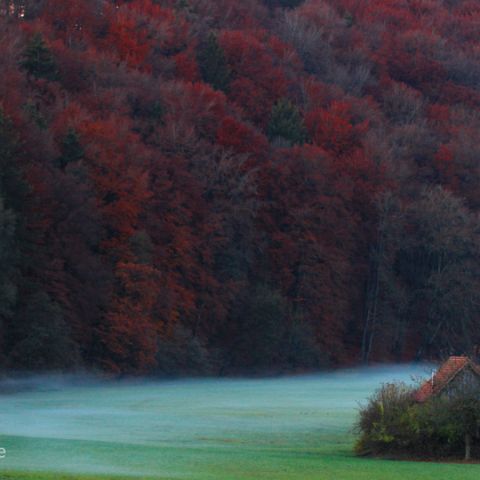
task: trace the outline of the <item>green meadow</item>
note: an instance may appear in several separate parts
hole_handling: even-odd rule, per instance
[[[355,457],[352,452],[354,437],[352,430],[358,406],[380,383],[393,380],[409,380],[412,375],[428,374],[426,367],[403,366],[337,372],[326,374],[270,379],[223,379],[106,383],[65,383],[52,379],[39,380],[34,388],[0,395],[0,447],[7,449],[6,457],[0,460],[0,480],[115,479],[122,478],[224,480],[256,479],[395,480],[413,479],[438,480],[467,480],[480,478],[480,465],[390,461]]]

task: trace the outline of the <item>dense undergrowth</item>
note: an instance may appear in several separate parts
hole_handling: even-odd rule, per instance
[[[480,396],[478,391],[467,391],[450,398],[443,396],[433,398],[423,403],[416,402],[413,395],[414,388],[400,384],[384,384],[361,409],[356,429],[360,435],[355,447],[356,452],[361,455],[389,456],[394,458],[427,459],[480,459],[480,439],[479,434],[480,414]]]

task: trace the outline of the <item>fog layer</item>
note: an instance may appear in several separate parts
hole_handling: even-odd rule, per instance
[[[390,366],[373,369],[359,369],[307,376],[267,379],[221,379],[108,383],[76,383],[37,378],[31,390],[0,395],[0,446],[7,449],[7,457],[0,464],[1,469],[45,470],[70,472],[140,474],[174,476],[190,476],[201,470],[215,468],[232,453],[247,454],[248,449],[270,446],[285,451],[294,448],[316,448],[324,442],[338,441],[343,444],[351,443],[351,431],[358,405],[382,383],[394,380],[411,381],[411,377],[429,374],[427,366]]]

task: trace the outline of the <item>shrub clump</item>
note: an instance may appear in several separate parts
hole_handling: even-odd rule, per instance
[[[367,403],[360,408],[358,421],[354,427],[359,436],[354,448],[357,454],[362,455],[420,458],[458,458],[462,456],[467,460],[480,455],[480,390],[470,390],[458,393],[451,397],[443,396],[435,397],[423,403],[416,402],[413,395],[415,389],[403,383],[383,384],[369,399]]]

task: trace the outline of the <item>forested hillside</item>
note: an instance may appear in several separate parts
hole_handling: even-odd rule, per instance
[[[470,352],[480,340],[480,2],[476,0],[192,0],[0,0],[0,370],[97,369],[126,374],[219,373],[297,370],[364,361],[404,360]]]

